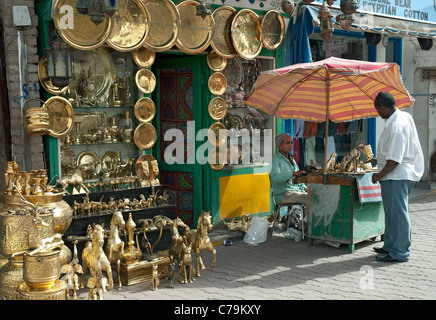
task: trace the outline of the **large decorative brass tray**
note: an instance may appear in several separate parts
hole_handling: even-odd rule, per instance
[[[72,73],[72,78],[70,81],[70,86],[71,91],[76,91],[80,94],[81,92],[85,96],[89,97],[93,96],[96,100],[96,103],[102,104],[104,100],[108,95],[112,85],[115,81],[116,75],[116,70],[115,63],[107,48],[100,47],[93,50],[87,51],[78,50],[74,51],[74,55]]]
[[[150,28],[148,36],[144,43],[145,47],[155,52],[161,52],[170,49],[175,43],[179,34],[180,24],[180,17],[179,12],[175,4],[170,0],[144,0],[145,7],[147,8],[150,16]]]
[[[141,46],[133,51],[133,58],[135,62],[139,67],[144,68],[148,68],[154,63],[156,54],[155,53],[155,52],[150,50],[143,46]]]
[[[237,52],[234,47],[231,35],[231,27],[233,20],[236,15],[236,11],[233,7],[227,6],[221,6],[215,10],[212,14],[215,22],[214,33],[212,37],[211,45],[215,52],[219,55],[225,58],[231,58],[237,55]]]
[[[143,97],[136,102],[134,109],[135,115],[138,121],[143,122],[149,122],[154,118],[156,110],[155,108],[155,104],[152,99],[151,99],[147,97]]]
[[[213,120],[218,121],[222,119],[226,116],[227,112],[227,105],[224,99],[220,97],[214,97],[210,102],[208,108],[209,114]]]
[[[68,86],[61,88],[57,87],[52,84],[51,80],[48,76],[47,71],[47,58],[48,57],[44,56],[39,60],[38,67],[38,74],[39,80],[44,89],[48,92],[54,95],[59,95],[67,91],[67,90],[69,86]]]
[[[56,28],[59,32],[62,38],[72,47],[82,50],[90,50],[98,47],[104,43],[110,34],[113,26],[111,18],[107,16],[104,18],[102,22],[97,25],[91,21],[90,16],[79,14],[75,8],[76,0],[57,0],[54,9],[53,19]],[[66,8],[72,8],[73,12],[63,10]]]
[[[278,48],[282,43],[284,39],[285,33],[285,29],[284,20],[278,11],[274,10],[269,10],[265,15],[262,21],[261,26],[262,40],[263,44],[266,48],[270,50],[274,50]]]
[[[199,2],[191,0],[186,0],[179,3],[177,6],[180,16],[181,25],[180,26],[180,31],[176,43],[176,45],[180,50],[190,54],[198,53],[204,51],[209,45],[211,41],[214,27],[214,20],[212,15],[206,15],[204,18],[197,14],[196,6],[200,5]]]
[[[157,135],[155,127],[152,124],[148,123],[141,123],[135,130],[134,135],[134,139],[135,143],[139,149],[143,150],[147,150],[151,148],[155,143],[157,139]]]
[[[103,176],[107,177],[111,177],[115,176],[116,170],[119,163],[121,159],[120,158],[120,152],[110,151],[108,151],[102,155],[100,159],[101,166],[101,170],[103,174]]]
[[[73,126],[74,122],[74,112],[71,103],[66,99],[62,97],[58,96],[53,96],[47,100],[45,104],[48,110],[49,117],[50,127],[48,131],[50,136],[57,138],[61,137],[70,132]]]
[[[88,165],[93,165],[98,166],[96,165],[100,163],[100,157],[94,152],[90,150],[86,150],[88,151],[83,151],[77,158],[77,166]]]
[[[249,60],[256,58],[259,54],[262,48],[261,33],[261,26],[260,21],[256,13],[249,9],[243,9],[238,12],[232,22],[231,29],[231,35],[235,49],[242,58]]]
[[[118,6],[118,10],[112,17],[113,28],[109,36],[106,41],[108,45],[118,51],[125,52],[131,51],[142,46],[147,37],[149,30],[149,14],[147,9],[141,0],[120,0]]]
[[[141,91],[146,94],[149,94],[153,92],[155,88],[156,84],[156,80],[155,76],[151,70],[147,69],[141,69],[136,73],[135,80],[136,84],[140,91]]]

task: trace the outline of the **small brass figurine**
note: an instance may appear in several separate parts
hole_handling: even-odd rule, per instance
[[[180,263],[180,256],[182,252],[182,245],[184,242],[184,237],[183,237],[179,234],[178,229],[180,227],[184,228],[185,230],[189,227],[178,217],[172,221],[168,223],[170,225],[170,229],[172,240],[171,246],[169,250],[169,255],[170,263],[174,263],[177,259],[178,263]]]
[[[60,274],[66,274],[65,279],[67,285],[66,292],[66,296],[67,300],[77,300],[77,291],[80,287],[79,278],[77,273],[82,274],[83,272],[82,266],[79,263],[77,255],[77,245],[78,241],[76,239],[73,243],[74,247],[74,252],[72,261],[68,264],[63,265],[60,270]],[[70,294],[72,290],[72,295]]]
[[[234,217],[230,222],[225,222],[224,220],[224,223],[227,227],[229,231],[240,231],[246,233],[250,227],[251,225],[251,217],[248,215],[244,215],[237,221],[236,222]]]
[[[151,284],[150,289],[154,291],[158,289],[160,283],[159,279],[158,270],[158,266],[157,264],[153,264],[152,267],[152,271]]]
[[[106,243],[105,252],[108,259],[112,266],[116,268],[118,285],[118,290],[121,290],[122,287],[120,275],[120,266],[121,260],[124,255],[124,243],[119,236],[119,230],[124,230],[125,224],[122,214],[119,210],[113,213],[110,225],[110,231],[109,236]]]
[[[150,167],[151,176],[150,179],[150,183],[152,186],[156,186],[160,184],[160,183],[157,177],[159,175],[159,171],[158,164],[157,160],[151,160],[153,161],[149,161]]]
[[[111,265],[106,255],[103,250],[104,240],[104,224],[100,225],[96,224],[91,230],[91,241],[88,241],[85,245],[85,247],[82,253],[82,262],[83,272],[81,278],[81,283],[80,287],[84,289],[84,282],[86,273],[89,269],[91,276],[91,278],[95,278],[96,284],[101,283],[101,275],[102,271],[105,271],[108,277],[108,289],[112,290],[114,285],[113,282]],[[87,228],[90,229],[90,226]]]
[[[334,172],[335,168],[335,163],[337,154],[333,152],[330,156],[329,160],[327,161],[326,166],[325,172]]]
[[[73,174],[64,176],[64,177],[58,179],[55,184],[55,189],[59,184],[62,188],[61,192],[65,193],[69,193],[65,189],[69,186],[79,186],[84,189],[88,194],[90,192],[89,191],[83,182],[84,182],[84,177],[85,173],[87,170],[87,165],[82,165],[77,168]]]
[[[361,154],[360,150],[364,149],[364,145],[360,142],[362,141],[357,141],[353,149],[349,153],[345,155],[341,163],[341,166],[342,172],[357,172],[359,162]]]
[[[194,271],[193,270],[192,255],[191,253],[192,249],[191,247],[192,243],[188,245],[186,245],[182,242],[182,251],[180,257],[179,265],[180,269],[179,274],[179,282],[183,284],[184,283],[192,283],[194,280],[193,275]],[[188,268],[189,272],[186,272]]]
[[[88,300],[103,300],[103,293],[107,291],[108,286],[108,282],[106,278],[100,274],[99,275],[93,276],[89,278],[87,284],[88,288],[90,288],[88,296]]]
[[[190,230],[186,233],[187,243],[192,245],[192,249],[196,254],[196,276],[199,277],[200,275],[200,268],[205,270],[205,267],[200,256],[200,252],[205,250],[211,252],[213,256],[212,261],[210,266],[213,268],[216,263],[216,251],[208,235],[208,231],[212,230],[212,227],[210,211],[208,212],[202,211],[198,220],[197,225],[197,230]]]

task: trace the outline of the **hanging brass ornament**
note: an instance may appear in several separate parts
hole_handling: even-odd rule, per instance
[[[281,7],[284,12],[289,15],[292,15],[293,12],[295,7],[293,0],[282,0],[281,5]]]
[[[342,29],[346,31],[348,30],[351,25],[354,21],[353,16],[352,14],[341,14],[336,16],[336,22],[341,25]]]
[[[350,15],[355,12],[359,8],[359,4],[357,0],[341,0],[340,5],[341,11],[346,15]]]

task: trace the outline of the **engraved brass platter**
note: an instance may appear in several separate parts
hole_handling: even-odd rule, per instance
[[[100,159],[101,167],[101,172],[103,172],[104,176],[109,177],[113,177],[115,174],[118,163],[119,165],[120,157],[120,153],[118,152],[112,151],[108,151],[102,155]]]
[[[285,33],[285,27],[283,18],[278,11],[274,10],[269,10],[265,15],[262,21],[261,26],[262,42],[265,47],[270,50],[274,50],[278,48],[282,43],[284,39]]]
[[[237,55],[237,51],[235,49],[231,35],[231,27],[232,23],[237,11],[233,7],[227,6],[221,6],[215,10],[212,14],[215,22],[214,33],[212,37],[211,45],[214,51],[219,55],[225,58],[231,58]]]
[[[208,133],[208,140],[211,145],[215,147],[223,145],[227,140],[227,136],[228,136],[226,127],[222,123],[218,122],[216,122],[210,126]],[[220,130],[226,130],[221,132],[221,137],[220,134]]]
[[[226,157],[224,153],[219,151],[217,148],[213,150],[210,150],[208,157],[208,161],[210,166],[213,170],[220,170],[225,166],[226,162]]]
[[[259,54],[262,48],[261,33],[261,26],[260,21],[256,13],[249,9],[241,9],[236,15],[232,22],[231,29],[231,35],[235,49],[242,58],[249,60],[256,58]]]
[[[211,41],[214,28],[214,20],[212,15],[206,15],[204,18],[197,14],[196,6],[201,5],[198,1],[186,0],[179,3],[177,6],[180,16],[181,25],[179,34],[176,43],[176,45],[180,50],[189,54],[195,54],[204,51],[209,45]]]
[[[83,151],[77,158],[77,166],[85,165],[89,165],[96,164],[100,162],[100,158],[95,152],[88,150],[87,151]]]
[[[225,58],[219,55],[213,50],[211,51],[210,51],[207,57],[207,62],[210,69],[216,72],[218,72],[224,70],[226,66],[227,62],[227,58]]]
[[[147,97],[143,97],[136,102],[134,109],[135,115],[138,121],[143,122],[149,122],[154,118],[156,110],[154,101],[153,100]]]
[[[112,18],[113,28],[107,40],[106,39],[107,44],[116,50],[122,52],[132,51],[142,45],[146,39],[149,31],[149,14],[147,9],[141,0],[121,0],[118,4],[118,9]]]
[[[92,22],[89,16],[80,14],[75,10],[76,0],[57,0],[54,9],[53,19],[56,28],[59,32],[62,38],[72,47],[82,50],[88,50],[96,48],[103,44],[106,41],[110,34],[113,26],[112,19],[106,16],[101,23],[97,25]],[[61,8],[69,8],[70,6],[74,12],[68,11],[61,12]]]
[[[68,86],[61,88],[57,87],[52,84],[51,80],[48,76],[47,71],[47,58],[48,57],[44,56],[39,60],[38,67],[38,74],[39,80],[44,89],[48,92],[54,95],[59,95],[63,93],[67,90],[69,86]]]
[[[227,113],[227,105],[224,99],[220,97],[214,97],[210,102],[208,108],[209,114],[213,120],[219,121],[225,117]]]
[[[73,127],[74,121],[74,112],[71,103],[66,99],[62,97],[58,96],[53,96],[47,100],[45,104],[48,110],[49,116],[50,127],[48,131],[49,135],[53,137],[58,138],[70,132]]]
[[[227,88],[227,82],[226,78],[224,74],[220,72],[214,72],[209,78],[208,83],[208,87],[211,93],[214,95],[218,96],[224,94]]]
[[[144,3],[149,13],[150,21],[150,28],[148,36],[144,43],[146,48],[155,52],[161,52],[170,49],[175,43],[179,34],[180,24],[180,14],[175,4],[170,0],[143,0]]]
[[[155,52],[150,50],[143,46],[141,46],[133,51],[133,58],[135,62],[139,67],[144,68],[148,68],[154,63],[156,54],[155,53]]]
[[[141,91],[146,94],[149,94],[153,92],[155,88],[156,84],[156,80],[155,76],[151,70],[147,69],[141,69],[136,73],[135,80],[136,84],[140,91]]]
[[[157,139],[157,135],[155,127],[152,124],[148,123],[141,123],[135,130],[134,135],[134,139],[135,143],[139,149],[143,150],[147,150],[151,148],[155,143]]]

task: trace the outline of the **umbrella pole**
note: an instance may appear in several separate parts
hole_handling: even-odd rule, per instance
[[[326,116],[325,137],[325,152],[324,157],[323,178],[323,183],[326,184],[327,182],[327,175],[326,177],[327,171],[327,157],[328,141],[329,121],[329,106],[330,86],[330,74],[327,70],[326,90]]]

